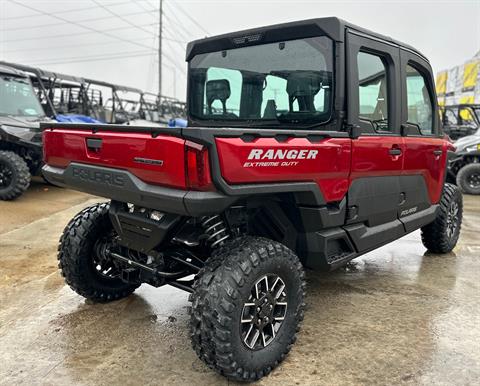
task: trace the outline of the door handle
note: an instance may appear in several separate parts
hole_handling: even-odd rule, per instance
[[[86,145],[88,150],[93,152],[97,152],[101,149],[102,145],[102,139],[100,138],[87,138],[86,141]]]
[[[436,149],[438,150],[434,150],[433,153],[435,156],[441,156],[443,153],[444,152],[440,149]]]
[[[402,152],[400,148],[392,148],[389,150],[389,154],[393,156],[399,156],[403,153]]]

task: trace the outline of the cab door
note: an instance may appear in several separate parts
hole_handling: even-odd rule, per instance
[[[441,196],[445,177],[447,157],[446,143],[443,138],[443,134],[439,130],[439,116],[431,67],[424,59],[408,51],[402,50],[401,54],[402,100],[402,129],[405,144],[404,171],[404,176],[418,176],[417,191],[414,197],[410,197],[410,201],[405,207],[405,211],[416,212],[439,202]]]
[[[400,111],[397,103],[400,97],[400,50],[398,46],[372,39],[356,31],[347,31],[348,121],[358,133],[358,138],[352,138],[352,163],[348,196],[348,203],[350,215],[346,222],[366,222],[370,227],[397,219],[398,206],[402,199],[402,191],[401,179],[403,168],[405,150],[400,130]]]

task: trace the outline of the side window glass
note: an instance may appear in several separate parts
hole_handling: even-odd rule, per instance
[[[277,76],[271,75],[267,75],[265,79],[265,84],[262,97],[262,104],[261,108],[262,118],[267,119],[275,119],[277,113],[289,113],[289,97],[287,91],[287,80]]]
[[[422,134],[433,134],[433,127],[432,102],[425,78],[420,72],[408,64],[406,68],[407,84],[407,94],[408,116],[408,123],[413,124],[418,126]]]
[[[457,123],[457,118],[454,111],[447,109],[444,114],[444,121],[443,123],[447,125],[456,125]]]
[[[369,125],[378,131],[391,131],[388,120],[387,71],[386,65],[380,56],[364,52],[359,52],[357,60],[358,65],[359,85],[359,119],[362,127]]]

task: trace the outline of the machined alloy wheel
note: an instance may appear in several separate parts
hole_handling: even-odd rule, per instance
[[[298,258],[290,249],[278,242],[259,237],[243,236],[226,242],[213,253],[195,279],[194,290],[190,298],[192,302],[190,323],[192,344],[198,356],[210,367],[230,379],[240,381],[254,381],[266,375],[284,359],[295,341],[300,322],[303,318],[305,285],[303,268]]]
[[[253,286],[248,300],[244,304],[240,322],[242,338],[245,345],[250,349],[255,350],[267,347],[275,338],[282,325],[286,315],[288,304],[285,283],[280,277],[274,274],[268,274],[261,277]]]
[[[58,252],[59,267],[66,282],[74,291],[84,297],[97,302],[107,302],[123,298],[131,294],[140,284],[134,283],[126,283],[120,277],[120,269],[109,256],[108,251],[112,244],[115,234],[109,215],[109,204],[102,203],[93,205],[84,209],[73,218],[65,229],[61,237]]]
[[[121,273],[121,269],[115,264],[116,262],[109,255],[109,250],[112,245],[112,241],[115,236],[114,232],[110,232],[110,233],[101,237],[97,240],[95,242],[92,255],[92,263],[96,270],[98,274],[104,278],[108,279],[112,279],[120,277]]]
[[[451,238],[455,235],[457,228],[459,225],[459,206],[458,202],[454,201],[453,200],[450,204],[446,218],[446,232],[448,237]]]
[[[431,223],[421,228],[421,235],[423,244],[430,252],[437,253],[447,253],[452,251],[456,244],[459,238],[461,228],[463,208],[463,203],[462,194],[457,186],[447,183],[444,187],[443,193],[440,201],[435,220]]]

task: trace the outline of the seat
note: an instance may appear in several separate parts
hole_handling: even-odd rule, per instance
[[[206,96],[208,108],[208,112],[211,116],[213,114],[212,109],[212,105],[214,101],[219,100],[222,104],[223,111],[223,115],[227,115],[226,102],[229,97],[230,97],[231,93],[229,81],[225,79],[221,79],[217,80],[211,80],[206,82]]]
[[[286,90],[289,96],[289,108],[290,112],[293,112],[293,104],[297,99],[298,106],[300,112],[316,112],[314,101],[315,95],[320,91],[322,82],[321,76],[315,72],[306,71],[302,72],[292,72],[287,78],[287,85]]]
[[[276,114],[277,111],[275,101],[274,99],[269,99],[266,104],[263,115],[263,119],[276,119],[277,115]]]

